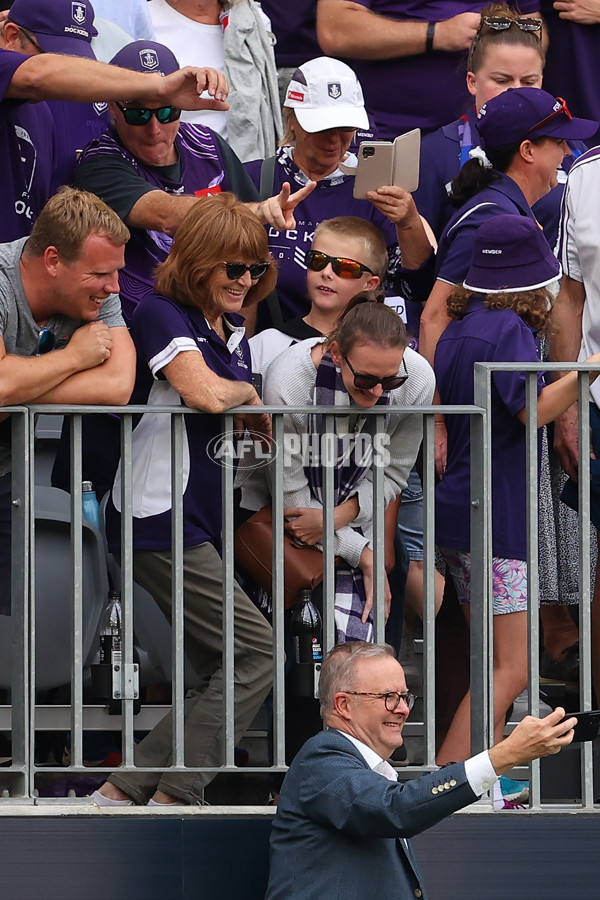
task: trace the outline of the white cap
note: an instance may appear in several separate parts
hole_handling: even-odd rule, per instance
[[[334,128],[369,128],[369,120],[365,109],[362,90],[354,72],[349,66],[339,60],[327,57],[319,57],[304,63],[294,73],[287,89],[284,107],[293,108],[300,126],[307,132],[312,133]]]

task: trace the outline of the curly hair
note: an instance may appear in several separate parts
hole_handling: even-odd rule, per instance
[[[511,309],[533,329],[537,332],[546,329],[551,312],[552,296],[548,288],[539,288],[534,290],[486,294],[484,304],[489,311]],[[452,318],[459,319],[464,318],[473,291],[465,288],[461,285],[456,285],[447,299],[446,303],[448,315]]]

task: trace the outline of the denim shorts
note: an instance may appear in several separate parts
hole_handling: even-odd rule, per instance
[[[424,517],[423,506],[423,491],[420,476],[414,467],[409,474],[407,486],[402,492],[402,497],[399,510],[397,526],[398,534],[410,560],[423,560],[423,521]]]

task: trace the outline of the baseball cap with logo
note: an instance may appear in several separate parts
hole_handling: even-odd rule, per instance
[[[158,42],[145,40],[138,40],[124,46],[109,62],[114,65],[140,72],[157,73],[165,76],[177,71],[180,67],[176,58],[170,49]]]
[[[93,26],[94,14],[92,3],[87,0],[14,0],[9,10],[8,20],[32,33],[42,50],[47,52],[72,55],[96,59],[90,44],[91,39],[97,35],[97,29]]]
[[[484,145],[491,148],[518,143],[528,139],[551,137],[568,140],[582,140],[595,134],[598,128],[598,122],[572,116],[564,100],[555,97],[539,88],[528,87],[524,88],[511,88],[491,99],[482,106],[478,114],[478,131]]]
[[[339,60],[327,57],[318,57],[303,64],[295,71],[287,89],[284,107],[293,108],[300,126],[307,132],[312,133],[334,128],[352,128],[369,129],[369,120],[365,110],[362,90],[354,72],[349,66]]]
[[[543,232],[535,221],[527,217],[514,214],[503,214],[491,218],[480,226],[475,236],[471,266],[463,284],[466,289],[485,294],[493,293],[526,291],[544,287],[562,276],[562,267],[552,252]]]

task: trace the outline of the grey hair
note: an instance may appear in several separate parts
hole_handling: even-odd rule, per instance
[[[388,657],[397,658],[394,650],[389,644],[376,644],[357,641],[338,644],[332,648],[322,665],[319,683],[320,714],[323,719],[334,710],[333,699],[337,692],[355,688],[357,680],[357,664],[360,659]]]

